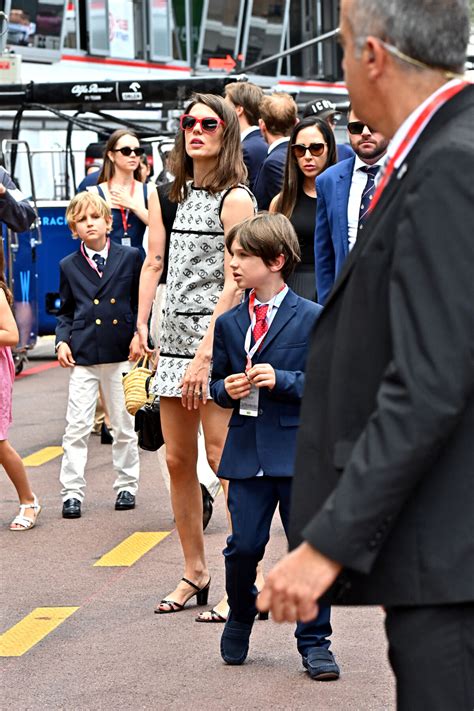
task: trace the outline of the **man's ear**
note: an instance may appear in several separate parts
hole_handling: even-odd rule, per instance
[[[235,105],[234,107],[238,117],[242,116],[242,115],[244,112],[244,108],[240,105]]]
[[[364,63],[367,73],[367,77],[372,80],[378,79],[380,76],[386,63],[387,55],[386,51],[378,38],[371,36],[367,37],[365,46],[362,52],[362,62]]]

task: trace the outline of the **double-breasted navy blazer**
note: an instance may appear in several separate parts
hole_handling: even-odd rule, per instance
[[[259,172],[262,164],[267,157],[268,145],[262,136],[258,127],[245,136],[241,143],[243,155],[243,159],[248,171],[248,183],[252,193]]]
[[[134,335],[138,305],[138,286],[142,260],[138,250],[131,247],[119,245],[111,241],[104,272],[102,277],[90,266],[80,250],[62,259],[60,263],[60,294],[61,302],[56,330],[56,343],[63,341],[69,344],[74,359],[78,365],[94,365],[104,363],[120,362],[128,358],[130,342]]]
[[[259,210],[268,210],[271,200],[280,192],[283,180],[284,171],[289,142],[285,141],[274,148],[268,155],[262,164],[255,183],[253,192],[257,201]]]
[[[324,304],[332,288],[336,277],[349,253],[348,232],[348,215],[347,215],[349,196],[355,160],[355,156],[333,165],[316,178],[317,203],[315,237],[316,286],[319,302]]]
[[[259,417],[243,416],[239,414],[240,401],[235,401],[228,396],[224,386],[224,380],[228,375],[244,372],[246,363],[244,341],[250,322],[248,300],[218,318],[215,327],[211,384],[211,394],[217,404],[222,407],[234,409],[229,425],[229,429],[217,476],[227,479],[237,478],[242,479],[255,476],[261,468],[267,476],[292,476],[295,454],[297,428],[299,423],[300,405],[304,386],[306,357],[310,335],[321,306],[300,297],[289,289],[287,294],[278,309],[259,353],[254,356],[253,363],[270,363],[276,371],[276,384],[272,391],[265,387],[259,390]]]

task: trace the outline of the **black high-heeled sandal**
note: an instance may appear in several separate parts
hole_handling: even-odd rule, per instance
[[[191,581],[183,577],[181,580],[193,588],[194,588],[195,592],[191,593],[187,599],[181,604],[169,599],[163,599],[155,609],[154,612],[158,614],[167,614],[182,611],[187,603],[196,595],[196,600],[198,606],[203,606],[208,604],[208,600],[211,578],[208,581],[204,587],[200,588]],[[161,609],[161,605],[168,605],[171,609]]]

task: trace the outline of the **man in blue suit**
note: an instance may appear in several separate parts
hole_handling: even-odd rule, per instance
[[[267,156],[261,166],[253,191],[256,198],[259,210],[268,210],[271,201],[281,190],[290,134],[297,121],[297,105],[291,96],[283,92],[276,92],[270,96],[265,96],[260,105],[260,114],[259,125],[263,136],[268,145]]]
[[[251,629],[256,613],[256,568],[264,554],[274,512],[278,504],[283,525],[287,529],[297,429],[305,376],[304,372],[308,341],[321,306],[297,296],[286,286],[285,281],[299,260],[298,239],[288,219],[279,213],[251,218],[232,229],[225,242],[232,256],[230,264],[237,286],[252,291],[242,304],[218,318],[215,329],[211,383],[211,395],[220,406],[234,409],[217,475],[229,480],[228,503],[233,529],[224,552],[226,565],[226,587],[230,611],[221,640],[221,653],[226,664],[241,665],[247,656]],[[322,606],[316,619],[308,623],[297,625],[296,634],[298,650],[305,666],[313,679],[338,679],[339,669],[329,648],[330,609]]]
[[[358,120],[353,110],[349,108],[348,119],[348,133],[350,142],[355,154],[352,158],[340,162],[326,170],[316,179],[317,205],[315,236],[316,283],[319,303],[324,304],[331,290],[335,280],[347,256],[354,245],[359,231],[363,228],[374,187],[377,173],[384,160],[389,142],[379,133]]]
[[[268,146],[261,134],[258,123],[260,116],[260,105],[264,95],[262,89],[253,83],[240,81],[227,84],[225,88],[225,101],[231,105],[236,111],[240,126],[243,157],[248,173],[248,184],[252,191],[261,166],[267,155]]]

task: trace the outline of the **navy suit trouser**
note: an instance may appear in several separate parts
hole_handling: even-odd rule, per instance
[[[275,510],[279,506],[280,517],[286,534],[288,530],[292,477],[271,477],[264,476],[245,479],[233,479],[229,480],[228,505],[232,522],[232,533],[228,538],[225,550],[226,588],[231,613],[230,619],[252,625],[257,613],[256,604],[257,590],[255,584],[257,566],[264,556],[265,548],[270,536],[271,524]],[[305,656],[311,647],[330,647],[329,637],[332,631],[330,623],[330,607],[320,607],[316,618],[308,623],[297,622],[296,633],[298,651]]]

